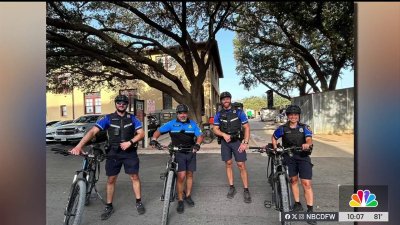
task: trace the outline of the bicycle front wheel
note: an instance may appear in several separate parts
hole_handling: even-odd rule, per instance
[[[81,179],[78,179],[71,190],[66,209],[64,215],[64,225],[80,225],[80,224],[82,217],[84,208],[86,193],[86,184],[85,180]]]
[[[164,196],[164,203],[162,217],[162,225],[166,225],[168,222],[168,217],[170,204],[171,198],[172,189],[174,178],[174,171],[169,171],[167,179],[165,191]]]
[[[95,179],[95,172],[94,170],[90,170],[88,179],[87,184],[88,184],[87,187],[85,200],[85,204],[86,206],[89,205],[90,201],[91,193],[94,187]]]
[[[282,211],[280,212],[289,212],[290,208],[289,198],[289,194],[286,177],[284,176],[286,175],[282,174],[280,176],[279,174],[280,192],[281,201]],[[287,225],[292,223],[288,222],[285,222],[281,217],[282,224],[283,224]],[[282,213],[281,215],[283,215]]]

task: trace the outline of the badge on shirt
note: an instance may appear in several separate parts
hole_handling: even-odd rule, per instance
[[[130,114],[127,114],[127,118],[130,118]]]
[[[188,128],[192,128],[193,127],[189,124]]]
[[[299,132],[303,133],[304,131],[302,127],[300,127],[299,130]]]

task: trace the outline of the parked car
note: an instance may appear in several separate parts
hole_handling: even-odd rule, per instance
[[[72,123],[60,126],[56,129],[56,133],[54,137],[54,141],[60,142],[64,144],[70,142],[79,142],[86,133],[94,126],[98,119],[102,118],[105,115],[86,115],[78,118],[72,122]],[[96,137],[92,139],[92,142],[98,142],[105,141],[107,136],[106,135],[106,131],[100,131],[96,136]]]
[[[54,138],[56,131],[57,128],[62,125],[68,124],[73,122],[73,120],[67,120],[63,121],[59,121],[50,125],[46,126],[46,143],[53,142],[55,141]]]
[[[54,120],[56,121],[52,121],[46,122],[46,128],[60,121],[58,120]]]
[[[277,115],[278,117],[279,112],[280,111],[275,109],[261,108],[260,113],[260,119],[262,122],[267,121],[275,121],[276,117]]]

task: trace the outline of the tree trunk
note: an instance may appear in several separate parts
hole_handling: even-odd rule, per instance
[[[202,121],[201,110],[202,109],[201,98],[204,93],[200,90],[202,90],[202,84],[198,84],[200,83],[196,80],[197,81],[193,82],[190,89],[191,95],[189,96],[191,104],[191,113],[190,115],[193,120],[196,121],[197,124],[201,125]]]
[[[340,71],[336,70],[332,73],[332,74],[329,84],[329,90],[336,90],[337,83],[339,76]]]
[[[299,95],[302,96],[303,96],[307,94],[306,91],[306,87],[307,83],[305,82],[301,82],[298,87],[299,91]]]

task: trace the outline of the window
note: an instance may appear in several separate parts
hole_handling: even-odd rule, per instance
[[[163,96],[163,109],[172,109],[172,97],[169,95],[163,92],[162,94]]]
[[[61,105],[60,108],[61,115],[62,117],[66,117],[67,115],[67,106],[65,105]]]
[[[157,56],[156,58],[156,62],[162,64],[165,69],[169,71],[172,71],[176,69],[176,60],[170,56],[168,55],[164,55],[160,56]]]
[[[137,89],[126,89],[124,90],[120,90],[119,93],[120,95],[124,95],[128,97],[129,101],[127,111],[130,112],[134,112],[134,99],[137,99]]]
[[[101,112],[101,97],[99,92],[95,92],[91,93],[86,93],[85,96],[85,114],[100,114]]]

